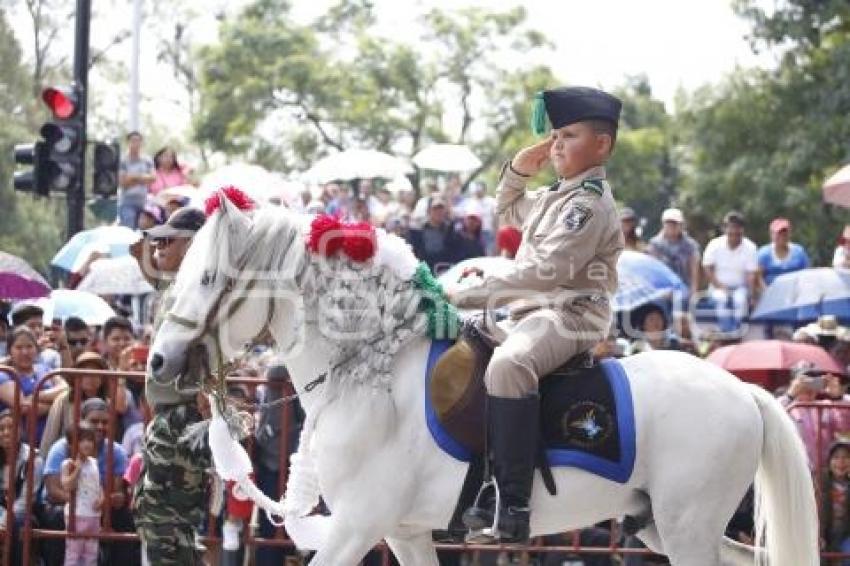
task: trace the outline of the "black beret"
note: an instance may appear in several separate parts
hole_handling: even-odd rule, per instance
[[[616,127],[618,123],[622,104],[618,98],[600,90],[588,87],[563,87],[538,93],[532,115],[532,130],[538,135],[544,134],[546,129],[543,111],[548,118],[554,130],[583,120],[602,120],[611,122]]]

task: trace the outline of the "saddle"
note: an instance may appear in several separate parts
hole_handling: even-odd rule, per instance
[[[457,342],[442,354],[432,368],[430,383],[431,403],[437,418],[447,433],[472,454],[482,454],[484,450],[485,410],[486,389],[484,383],[484,375],[494,350],[498,343],[480,319],[470,319],[463,322]],[[590,352],[584,352],[575,356],[549,375],[542,378],[540,384],[541,396],[545,395],[549,381],[558,377],[594,368],[594,361]]]

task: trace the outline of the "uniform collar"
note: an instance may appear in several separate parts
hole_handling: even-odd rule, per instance
[[[580,174],[567,179],[560,179],[549,189],[553,191],[562,190],[570,190],[579,187],[585,180],[594,179],[606,179],[606,172],[604,166],[593,166]]]

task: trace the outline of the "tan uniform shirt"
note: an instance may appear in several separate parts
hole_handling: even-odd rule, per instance
[[[475,308],[509,306],[513,318],[518,319],[535,310],[546,308],[566,314],[590,310],[601,326],[610,323],[611,310],[609,301],[618,284],[616,266],[618,255],[625,245],[614,199],[603,167],[594,167],[574,178],[562,180],[555,186],[526,192],[527,177],[517,174],[506,163],[497,194],[497,208],[501,222],[522,226],[523,238],[515,259],[515,269],[506,275],[486,277],[481,285],[455,294],[455,304],[465,308]]]

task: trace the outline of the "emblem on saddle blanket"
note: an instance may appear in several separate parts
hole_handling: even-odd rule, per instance
[[[559,370],[540,380],[541,412],[541,437],[550,467],[567,466],[576,467],[623,484],[631,477],[635,458],[635,425],[630,386],[620,363],[615,360],[603,360],[592,367]],[[426,415],[427,425],[436,443],[446,452],[458,460],[469,462],[482,454],[485,427],[484,402],[486,395],[482,375],[490,358],[477,358],[483,349],[462,340],[453,345],[448,341],[432,341],[426,372]]]

